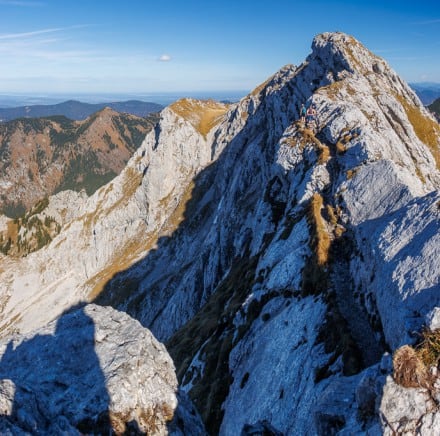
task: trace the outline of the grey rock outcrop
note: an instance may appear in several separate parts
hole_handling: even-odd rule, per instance
[[[392,435],[396,434],[409,435],[413,434],[430,435],[438,434],[440,430],[440,416],[438,406],[427,390],[422,388],[405,388],[395,383],[392,377],[388,377],[384,387],[383,396],[380,406],[380,415],[384,428],[384,435]]]
[[[173,363],[164,346],[157,341],[148,330],[124,313],[118,312],[111,308],[92,305],[87,305],[70,311],[31,336],[17,336],[0,344],[0,402],[2,434],[15,434],[25,432],[32,434],[78,434],[82,433],[107,434],[112,430],[117,434],[128,432],[135,434],[168,434],[167,426],[174,416],[178,403],[177,396],[177,382]],[[190,428],[197,434],[203,434],[203,426],[195,413]]]

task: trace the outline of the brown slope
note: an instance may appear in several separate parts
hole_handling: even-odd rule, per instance
[[[81,190],[85,189],[89,195],[120,172],[132,154],[141,143],[147,132],[151,130],[158,116],[153,115],[143,118],[118,112],[105,108],[83,121],[73,121],[61,116],[46,118],[20,119],[0,124],[0,212],[12,217],[18,216],[29,210],[37,202],[47,196],[65,189]]]

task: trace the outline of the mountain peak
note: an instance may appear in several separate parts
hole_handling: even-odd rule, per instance
[[[309,85],[314,102],[318,103],[318,112],[327,112],[319,114],[320,121],[323,126],[329,122],[330,109],[335,117],[337,113],[341,122],[340,129],[349,129],[356,126],[365,130],[369,127],[371,134],[376,135],[381,131],[383,137],[388,135],[392,148],[385,144],[373,152],[376,157],[385,156],[392,157],[401,166],[399,154],[400,144],[411,144],[417,139],[428,146],[436,162],[437,168],[440,168],[440,155],[439,151],[440,129],[438,124],[424,107],[414,92],[383,59],[373,53],[352,36],[339,32],[328,32],[317,35],[313,40],[311,53],[298,71],[301,76],[301,80]],[[431,171],[424,172],[420,159],[415,157],[414,147],[412,153],[416,173],[423,173],[421,180],[429,179]],[[406,167],[410,168],[414,165],[409,161]],[[422,158],[422,151],[418,156]],[[385,130],[388,134],[384,135]]]
[[[109,117],[118,116],[121,114],[110,107],[109,106],[105,106],[104,108],[96,112],[95,115]]]
[[[337,73],[341,73],[345,71],[352,74],[367,75],[373,73],[380,74],[386,72],[391,73],[391,69],[385,61],[370,51],[360,42],[352,36],[341,32],[327,32],[316,35],[312,44],[312,53],[307,59],[308,62],[318,59],[325,65],[332,68]]]

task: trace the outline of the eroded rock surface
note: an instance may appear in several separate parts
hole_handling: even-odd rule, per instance
[[[131,431],[135,434],[168,434],[167,427],[175,414],[178,406],[176,377],[173,363],[164,346],[156,340],[149,331],[127,315],[110,308],[92,305],[86,305],[72,310],[32,335],[15,337],[0,344],[0,397],[2,434],[28,432],[32,434],[78,434],[82,433],[107,434],[111,430],[118,434]],[[194,411],[193,422],[185,425],[202,435],[203,428]],[[185,417],[185,412],[179,412],[179,416]],[[186,423],[181,417],[181,425]],[[188,400],[186,406],[191,407]]]

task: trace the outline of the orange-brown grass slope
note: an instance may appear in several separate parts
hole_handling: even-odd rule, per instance
[[[440,362],[440,329],[431,331],[427,329],[422,332],[419,343],[414,347],[405,345],[396,350],[393,357],[393,376],[396,382],[405,387],[423,387],[432,389],[435,379],[431,372],[432,367],[439,369]]]
[[[152,127],[154,119],[145,119],[105,109],[80,122],[73,121],[61,116],[56,117],[32,119],[22,119],[0,124],[0,180],[7,186],[0,195],[0,211],[7,212],[8,216],[16,217],[28,210],[38,201],[47,196],[64,189],[85,189],[90,194],[121,171],[133,152],[141,143],[146,134]]]
[[[309,212],[309,221],[314,232],[313,237],[313,245],[318,265],[325,265],[328,261],[331,242],[330,236],[327,230],[321,211],[323,207],[323,199],[321,195],[315,192],[311,200]]]
[[[396,94],[397,98],[404,108],[408,118],[414,129],[414,131],[419,139],[428,146],[436,162],[437,168],[440,169],[440,125],[435,121],[430,118],[425,116],[418,107],[409,103],[408,101],[401,96]]]
[[[197,100],[184,98],[170,105],[170,108],[178,115],[190,122],[197,131],[205,137],[221,120],[223,116],[227,111],[229,106],[225,104],[217,102],[213,100]]]

